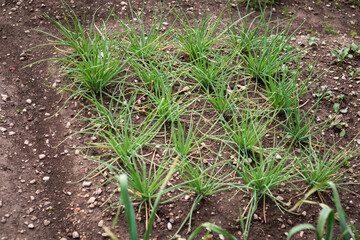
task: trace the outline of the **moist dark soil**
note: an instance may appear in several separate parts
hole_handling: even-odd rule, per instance
[[[55,19],[63,19],[64,8],[60,0],[41,1],[37,0],[22,1],[0,0],[0,125],[1,129],[0,150],[0,240],[25,239],[106,239],[102,225],[110,227],[116,212],[116,208],[108,208],[116,199],[106,201],[110,195],[116,191],[116,186],[102,184],[104,180],[99,176],[81,182],[97,165],[85,159],[75,148],[85,146],[89,140],[87,136],[79,135],[71,135],[71,130],[80,130],[85,124],[74,117],[82,108],[76,99],[64,102],[70,95],[54,88],[65,81],[64,77],[56,74],[48,78],[48,71],[53,67],[51,61],[42,62],[29,66],[28,65],[37,61],[52,57],[55,51],[52,47],[30,48],[47,42],[46,35],[38,33],[34,29],[56,34],[53,23],[42,14],[46,14]],[[321,101],[318,116],[319,120],[325,120],[330,114],[334,114],[333,105],[336,101],[336,96],[342,94],[346,96],[346,100],[341,102],[340,110],[344,108],[342,121],[346,123],[346,133],[339,146],[344,147],[359,134],[360,110],[360,81],[350,77],[347,66],[360,69],[360,59],[356,58],[340,63],[330,54],[331,50],[340,48],[347,43],[360,44],[360,10],[349,0],[332,1],[328,0],[315,1],[305,0],[282,0],[272,7],[272,16],[282,18],[295,14],[294,29],[302,24],[300,29],[292,39],[292,44],[308,46],[305,36],[315,36],[320,39],[317,44],[309,48],[309,53],[304,59],[315,63],[318,70],[328,70],[302,99],[304,103],[317,101],[311,95],[324,85],[336,95],[333,99]],[[239,207],[244,209],[250,200],[248,194],[234,194],[229,191],[202,199],[195,210],[191,225],[193,229],[205,222],[214,222],[240,239],[242,235]],[[252,224],[249,239],[286,239],[286,234],[293,226],[303,223],[316,224],[320,207],[308,204],[302,206],[299,215],[282,211],[271,201],[265,201],[265,216],[261,205],[257,211]],[[153,239],[170,239],[178,228],[191,207],[194,196],[190,195],[161,206],[158,212],[158,220],[152,234]],[[102,0],[96,1],[70,1],[66,3],[80,16],[85,15],[89,21],[96,10],[95,20],[100,22],[108,17],[109,9],[124,18],[129,12],[128,2]],[[340,190],[340,194],[342,205],[357,228],[360,229],[360,198],[346,191]],[[182,0],[178,3],[184,11],[191,13],[198,19],[204,12],[204,1]],[[122,212],[113,232],[121,239],[129,239],[125,216]],[[220,15],[226,1],[207,0],[206,11],[216,16]],[[147,0],[145,10],[145,24],[151,24],[151,16],[159,7],[160,1]],[[278,192],[279,196],[293,204],[299,199],[299,192],[292,191]],[[323,137],[329,142],[339,138],[340,130],[330,128],[323,133]],[[145,225],[145,215],[142,208],[137,215],[139,232],[143,234]],[[330,193],[323,193],[322,198],[316,195],[312,196],[312,200],[319,202],[323,199],[332,206]],[[298,235],[293,239],[315,239],[314,234],[308,230]],[[324,28],[329,23],[337,33],[324,32]],[[141,8],[142,1],[133,1],[134,10]],[[358,195],[360,191],[359,185],[354,185],[349,188]],[[175,1],[162,1],[168,7],[176,6]],[[187,225],[178,235],[187,238]],[[358,164],[360,159],[355,157],[350,164]],[[219,235],[214,233],[211,239],[222,239]],[[360,168],[353,168],[351,173],[358,174]],[[351,37],[351,30],[359,34]],[[168,229],[168,222],[172,222],[172,229]],[[358,179],[349,179],[356,184]],[[170,15],[169,22],[175,20]],[[334,230],[339,235],[339,227]]]

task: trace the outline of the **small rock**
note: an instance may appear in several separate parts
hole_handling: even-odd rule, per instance
[[[32,224],[29,224],[28,227],[30,229],[34,229],[36,227]]]
[[[306,216],[307,214],[306,210],[305,212],[304,210],[302,213],[303,216]]]
[[[357,114],[358,117],[360,117],[360,111],[358,111]]]
[[[7,129],[3,127],[0,127],[0,131],[4,133],[5,131],[6,133]]]
[[[283,201],[285,199],[283,197],[279,196],[275,197],[280,201]]]
[[[31,99],[27,99],[26,102],[26,103],[31,104],[32,102],[32,100]]]
[[[44,178],[43,176],[43,181],[47,181],[51,178],[49,176],[45,176]]]
[[[225,237],[221,234],[219,234],[219,239],[221,240],[225,240]]]
[[[4,94],[1,94],[1,97],[4,102],[5,102],[9,99],[8,95]]]
[[[51,222],[48,220],[44,220],[43,224],[45,225],[43,226],[48,226]]]
[[[88,201],[88,204],[91,204],[95,202],[96,200],[96,198],[94,197],[90,197]]]
[[[79,238],[80,238],[80,236],[78,232],[76,231],[75,230],[72,234],[72,238],[76,239]]]
[[[40,160],[44,159],[46,156],[45,154],[40,154],[39,157]]]
[[[340,109],[340,113],[345,114],[349,111],[348,110],[347,108],[343,109]]]
[[[92,185],[92,182],[90,181],[84,181],[82,184],[83,187],[88,187]]]
[[[1,200],[0,201],[0,209],[3,205],[3,204]]]
[[[67,240],[67,238],[62,238],[59,240]]]
[[[167,225],[167,229],[170,230],[172,230],[172,224],[169,222]]]
[[[15,132],[14,131],[10,131],[9,134],[9,136],[15,135]]]
[[[102,221],[101,219],[98,224],[98,227],[102,227],[104,223],[103,219]]]

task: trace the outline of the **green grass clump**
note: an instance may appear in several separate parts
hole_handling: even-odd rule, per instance
[[[56,65],[60,65],[60,69],[61,73],[65,73],[75,83],[69,83],[79,87],[79,91],[88,90],[98,93],[103,90],[106,86],[119,80],[119,74],[124,71],[124,67],[128,60],[124,58],[123,54],[116,50],[115,43],[110,30],[107,30],[106,25],[109,18],[102,24],[100,28],[96,26],[94,15],[91,23],[86,27],[84,22],[81,22],[72,10],[67,8],[64,15],[65,23],[59,21],[46,16],[48,18],[53,21],[59,33],[60,37],[53,34],[38,30],[38,32],[45,34],[51,38],[48,43],[37,46],[38,47],[49,45],[55,47],[61,57],[57,57],[41,61],[54,60]]]
[[[133,9],[131,7],[131,18],[126,21],[118,17],[117,18],[122,27],[124,32],[118,37],[122,40],[119,43],[120,45],[125,46],[125,51],[136,60],[158,61],[159,53],[172,44],[168,42],[168,37],[171,32],[172,27],[170,26],[167,31],[162,29],[168,25],[165,20],[168,14],[164,14],[162,8],[160,9],[160,13],[156,13],[151,19],[151,23],[149,29],[146,29],[144,22],[144,10],[145,4],[143,3],[142,11],[138,13]]]

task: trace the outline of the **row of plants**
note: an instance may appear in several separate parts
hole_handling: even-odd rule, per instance
[[[309,87],[323,74],[302,60],[307,50],[290,45],[290,40],[301,26],[292,31],[292,19],[274,20],[263,12],[259,14],[251,13],[248,6],[244,12],[237,9],[236,15],[226,7],[218,17],[205,14],[202,19],[192,19],[182,10],[162,10],[153,16],[151,24],[147,26],[144,20],[144,11],[131,13],[127,21],[112,12],[104,22],[98,24],[94,17],[89,25],[81,20],[68,8],[63,21],[52,19],[58,30],[58,34],[42,32],[52,39],[41,46],[54,46],[59,56],[41,61],[55,61],[56,69],[69,80],[61,89],[72,93],[71,97],[80,96],[86,101],[78,115],[88,126],[75,134],[87,134],[93,139],[85,149],[100,149],[102,154],[86,157],[99,165],[87,177],[102,174],[107,182],[122,188],[120,200],[115,203],[119,207],[117,219],[123,202],[132,238],[137,239],[136,226],[130,201],[126,188],[130,193],[131,199],[138,202],[147,219],[144,239],[149,239],[155,214],[158,206],[174,200],[187,193],[195,195],[192,206],[174,236],[188,224],[188,234],[191,230],[193,211],[202,199],[223,191],[232,191],[235,199],[240,192],[250,194],[248,206],[240,216],[244,240],[248,237],[253,216],[261,201],[270,200],[281,209],[289,211],[289,206],[273,194],[280,189],[287,190],[288,186],[300,192],[309,189],[320,193],[329,189],[326,183],[331,181],[339,188],[348,190],[347,186],[353,183],[350,179],[357,177],[349,171],[357,166],[350,161],[360,154],[353,141],[344,148],[338,151],[336,141],[329,146],[323,139],[322,131],[333,126],[334,116],[323,122],[315,122],[320,102],[326,94],[318,94],[313,105],[302,102],[301,97],[309,92]],[[208,222],[205,227],[229,236],[224,230]],[[170,25],[165,21],[171,14],[176,20]],[[176,172],[180,175],[178,180],[169,180]],[[346,234],[354,234],[348,227]],[[199,232],[197,228],[190,239]]]

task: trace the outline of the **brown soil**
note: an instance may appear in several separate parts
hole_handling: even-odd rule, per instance
[[[44,85],[47,73],[51,67],[50,62],[44,62],[25,68],[29,64],[52,56],[54,51],[51,47],[37,48],[27,52],[25,50],[47,41],[46,36],[31,29],[38,29],[56,34],[52,23],[41,14],[45,13],[54,18],[62,19],[63,9],[61,2],[57,0],[40,1],[36,0],[24,1],[0,0],[0,92],[3,96],[0,100],[0,125],[3,129],[0,140],[0,239],[73,239],[72,234],[77,231],[81,239],[102,239],[103,230],[98,225],[101,219],[106,226],[111,226],[115,209],[105,210],[110,203],[100,206],[113,192],[114,186],[100,186],[101,192],[95,187],[104,180],[100,178],[91,179],[91,186],[85,186],[81,183],[73,184],[87,175],[94,168],[94,164],[83,158],[72,147],[85,146],[86,140],[80,136],[70,136],[70,130],[80,129],[84,124],[73,119],[80,107],[73,99],[60,110],[67,96],[63,96],[55,90]],[[339,47],[339,43],[360,43],[359,38],[352,38],[349,31],[353,30],[360,35],[360,12],[347,0],[337,0],[341,7],[335,8],[334,1],[322,0],[322,4],[308,0],[280,0],[278,4],[273,6],[273,15],[281,17],[285,14],[295,14],[294,27],[306,20],[292,42],[307,44],[305,37],[317,32],[316,37],[320,38],[319,45],[313,47],[307,56],[309,61],[318,61],[317,68],[321,70],[331,68],[303,99],[314,99],[311,95],[320,86],[325,85],[336,94],[347,94],[347,100],[341,103],[341,109],[348,109],[342,120],[347,123],[346,134],[341,143],[343,147],[359,133],[360,109],[359,81],[350,79],[346,66],[350,66],[360,69],[360,59],[351,59],[339,65],[329,51]],[[250,196],[240,194],[233,198],[233,193],[224,192],[204,199],[196,208],[192,224],[192,229],[204,222],[213,222],[240,238],[241,228],[238,208],[246,206]],[[251,228],[250,239],[286,239],[285,233],[299,223],[316,223],[320,207],[305,204],[301,209],[304,214],[299,216],[279,210],[270,200],[266,202],[266,222],[260,206]],[[169,239],[180,225],[184,216],[189,210],[192,203],[191,199],[180,198],[174,202],[161,206],[158,214],[161,221],[154,230],[152,235],[154,239]],[[125,7],[120,1],[90,0],[72,1],[68,3],[81,17],[85,10],[89,18],[99,7],[96,17],[99,21],[107,17],[108,10],[105,6],[114,7],[120,16],[125,16],[129,9],[119,10]],[[343,207],[358,228],[360,228],[360,198],[345,191],[340,191]],[[189,0],[180,2],[181,7],[197,14],[204,12],[202,1]],[[122,213],[114,231],[122,239],[129,239],[124,215]],[[217,16],[223,8],[225,1],[207,0],[207,10]],[[333,111],[332,107],[335,100],[321,102],[319,118],[323,120]],[[61,84],[63,77],[54,75],[45,83],[49,85]],[[329,129],[324,135],[330,140],[339,137],[339,131]],[[331,24],[339,34],[330,34],[322,31],[326,24]],[[155,0],[148,0],[146,9],[149,13],[159,2]],[[305,231],[302,237],[298,235],[296,239],[314,239],[313,233]],[[145,219],[140,213],[138,225],[141,233],[144,229]],[[298,193],[293,192],[280,193],[286,201]],[[170,232],[165,226],[172,217],[176,219]],[[96,201],[90,208],[88,202],[91,196],[96,196]],[[359,187],[355,185],[351,188],[355,193],[360,193]],[[330,203],[330,195],[324,195],[325,199]],[[179,235],[186,237],[186,228]],[[360,159],[356,158],[351,164],[357,164]],[[213,239],[218,239],[220,235],[214,234]],[[353,173],[359,173],[358,167]],[[162,2],[171,5],[167,0]],[[313,200],[319,201],[316,195]]]

